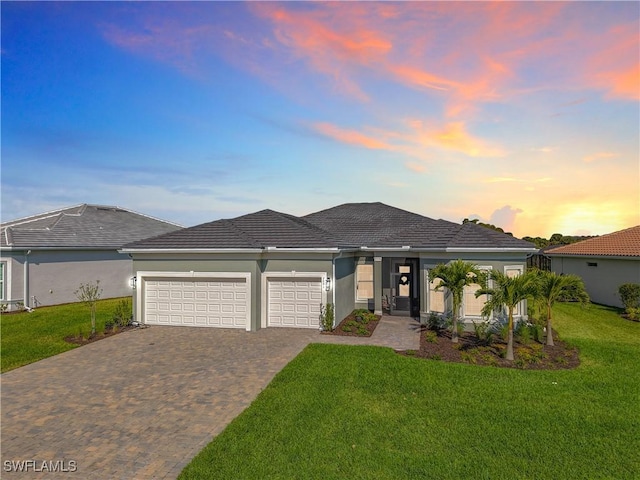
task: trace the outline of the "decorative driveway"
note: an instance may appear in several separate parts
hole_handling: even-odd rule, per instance
[[[310,342],[387,345],[397,349],[418,349],[417,324],[409,318],[384,317],[373,336],[369,339],[321,335],[315,330],[273,328],[252,332],[226,329],[175,327],[152,327],[131,331],[16,369],[1,376],[1,416],[2,478],[149,479],[174,479],[194,456],[235,417],[248,406],[277,373]]]

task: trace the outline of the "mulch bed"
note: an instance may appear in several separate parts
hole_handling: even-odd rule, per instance
[[[418,351],[405,351],[397,352],[403,355],[429,359],[507,368],[533,369],[537,370],[546,369],[554,370],[576,368],[580,363],[577,349],[554,337],[555,346],[547,346],[532,340],[526,346],[514,340],[514,361],[505,360],[507,344],[501,340],[494,340],[491,344],[483,343],[472,333],[466,332],[459,336],[459,344],[451,343],[451,332],[442,330],[437,332],[425,329],[421,332],[420,347]]]
[[[327,331],[323,331],[320,333],[327,335],[349,336],[370,337],[373,333],[379,322],[381,317],[380,315],[376,315],[376,320],[372,320],[365,324],[358,321],[355,316],[355,315],[351,314],[340,322],[332,332]],[[356,322],[358,326],[354,326],[352,322]],[[349,326],[350,322],[352,326]]]
[[[115,330],[111,329],[103,332],[94,334],[87,337],[75,335],[71,336],[67,336],[64,340],[69,343],[80,345],[84,345],[110,337],[111,337],[120,333],[134,329],[139,327],[133,325],[129,325],[125,327],[120,327]]]

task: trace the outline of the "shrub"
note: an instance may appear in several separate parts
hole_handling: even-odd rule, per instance
[[[472,321],[476,337],[482,342],[485,343],[490,344],[492,340],[494,332],[491,324],[488,320],[484,320],[480,322]]]
[[[325,305],[321,305],[321,330],[330,332],[333,331],[334,325],[334,306],[330,302]]]
[[[431,312],[427,320],[427,329],[437,331],[442,329],[443,325],[443,323],[441,317],[435,313]]]
[[[530,326],[526,322],[520,321],[517,325],[515,332],[514,332],[520,343],[524,345],[528,345],[531,341],[532,332]]]
[[[627,308],[626,311],[628,318],[632,320],[639,320],[640,318],[640,307],[638,308]]]
[[[640,284],[628,283],[619,286],[618,291],[619,295],[624,306],[627,311],[633,308],[640,308]]]
[[[427,330],[425,333],[425,341],[429,343],[437,343],[437,334],[435,331]]]
[[[127,326],[131,323],[132,319],[132,312],[131,301],[128,297],[120,301],[116,306],[113,317],[113,326],[118,327],[123,327]]]

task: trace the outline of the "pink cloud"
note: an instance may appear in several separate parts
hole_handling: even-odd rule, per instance
[[[316,123],[311,127],[317,132],[323,135],[343,143],[359,146],[369,149],[393,149],[393,147],[385,142],[378,139],[353,130],[347,130],[328,123]]]

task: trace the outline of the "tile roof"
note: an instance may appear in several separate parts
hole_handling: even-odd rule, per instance
[[[596,256],[619,256],[640,257],[640,225],[619,231],[567,245],[561,246],[547,250],[544,254],[551,255],[573,255]]]
[[[118,207],[83,204],[75,206],[7,222],[0,224],[0,246],[4,249],[45,248],[68,248],[89,249],[100,248],[117,249],[128,243],[148,237],[167,233],[183,228],[175,224],[163,221]]]
[[[329,233],[300,218],[271,210],[263,210],[258,212],[231,219],[220,220],[199,225],[158,237],[148,239],[126,246],[126,248],[162,249],[183,248],[187,249],[216,248],[222,249],[233,248],[265,248],[269,247],[292,248],[328,248],[340,246],[340,241]]]
[[[444,249],[449,248],[510,248],[536,250],[532,244],[472,223],[462,225],[442,220],[436,220],[377,202],[345,204],[301,217],[294,216],[270,210],[264,210],[232,219],[219,220],[126,245],[126,249],[233,249],[278,247],[283,248],[400,248],[404,247]]]

